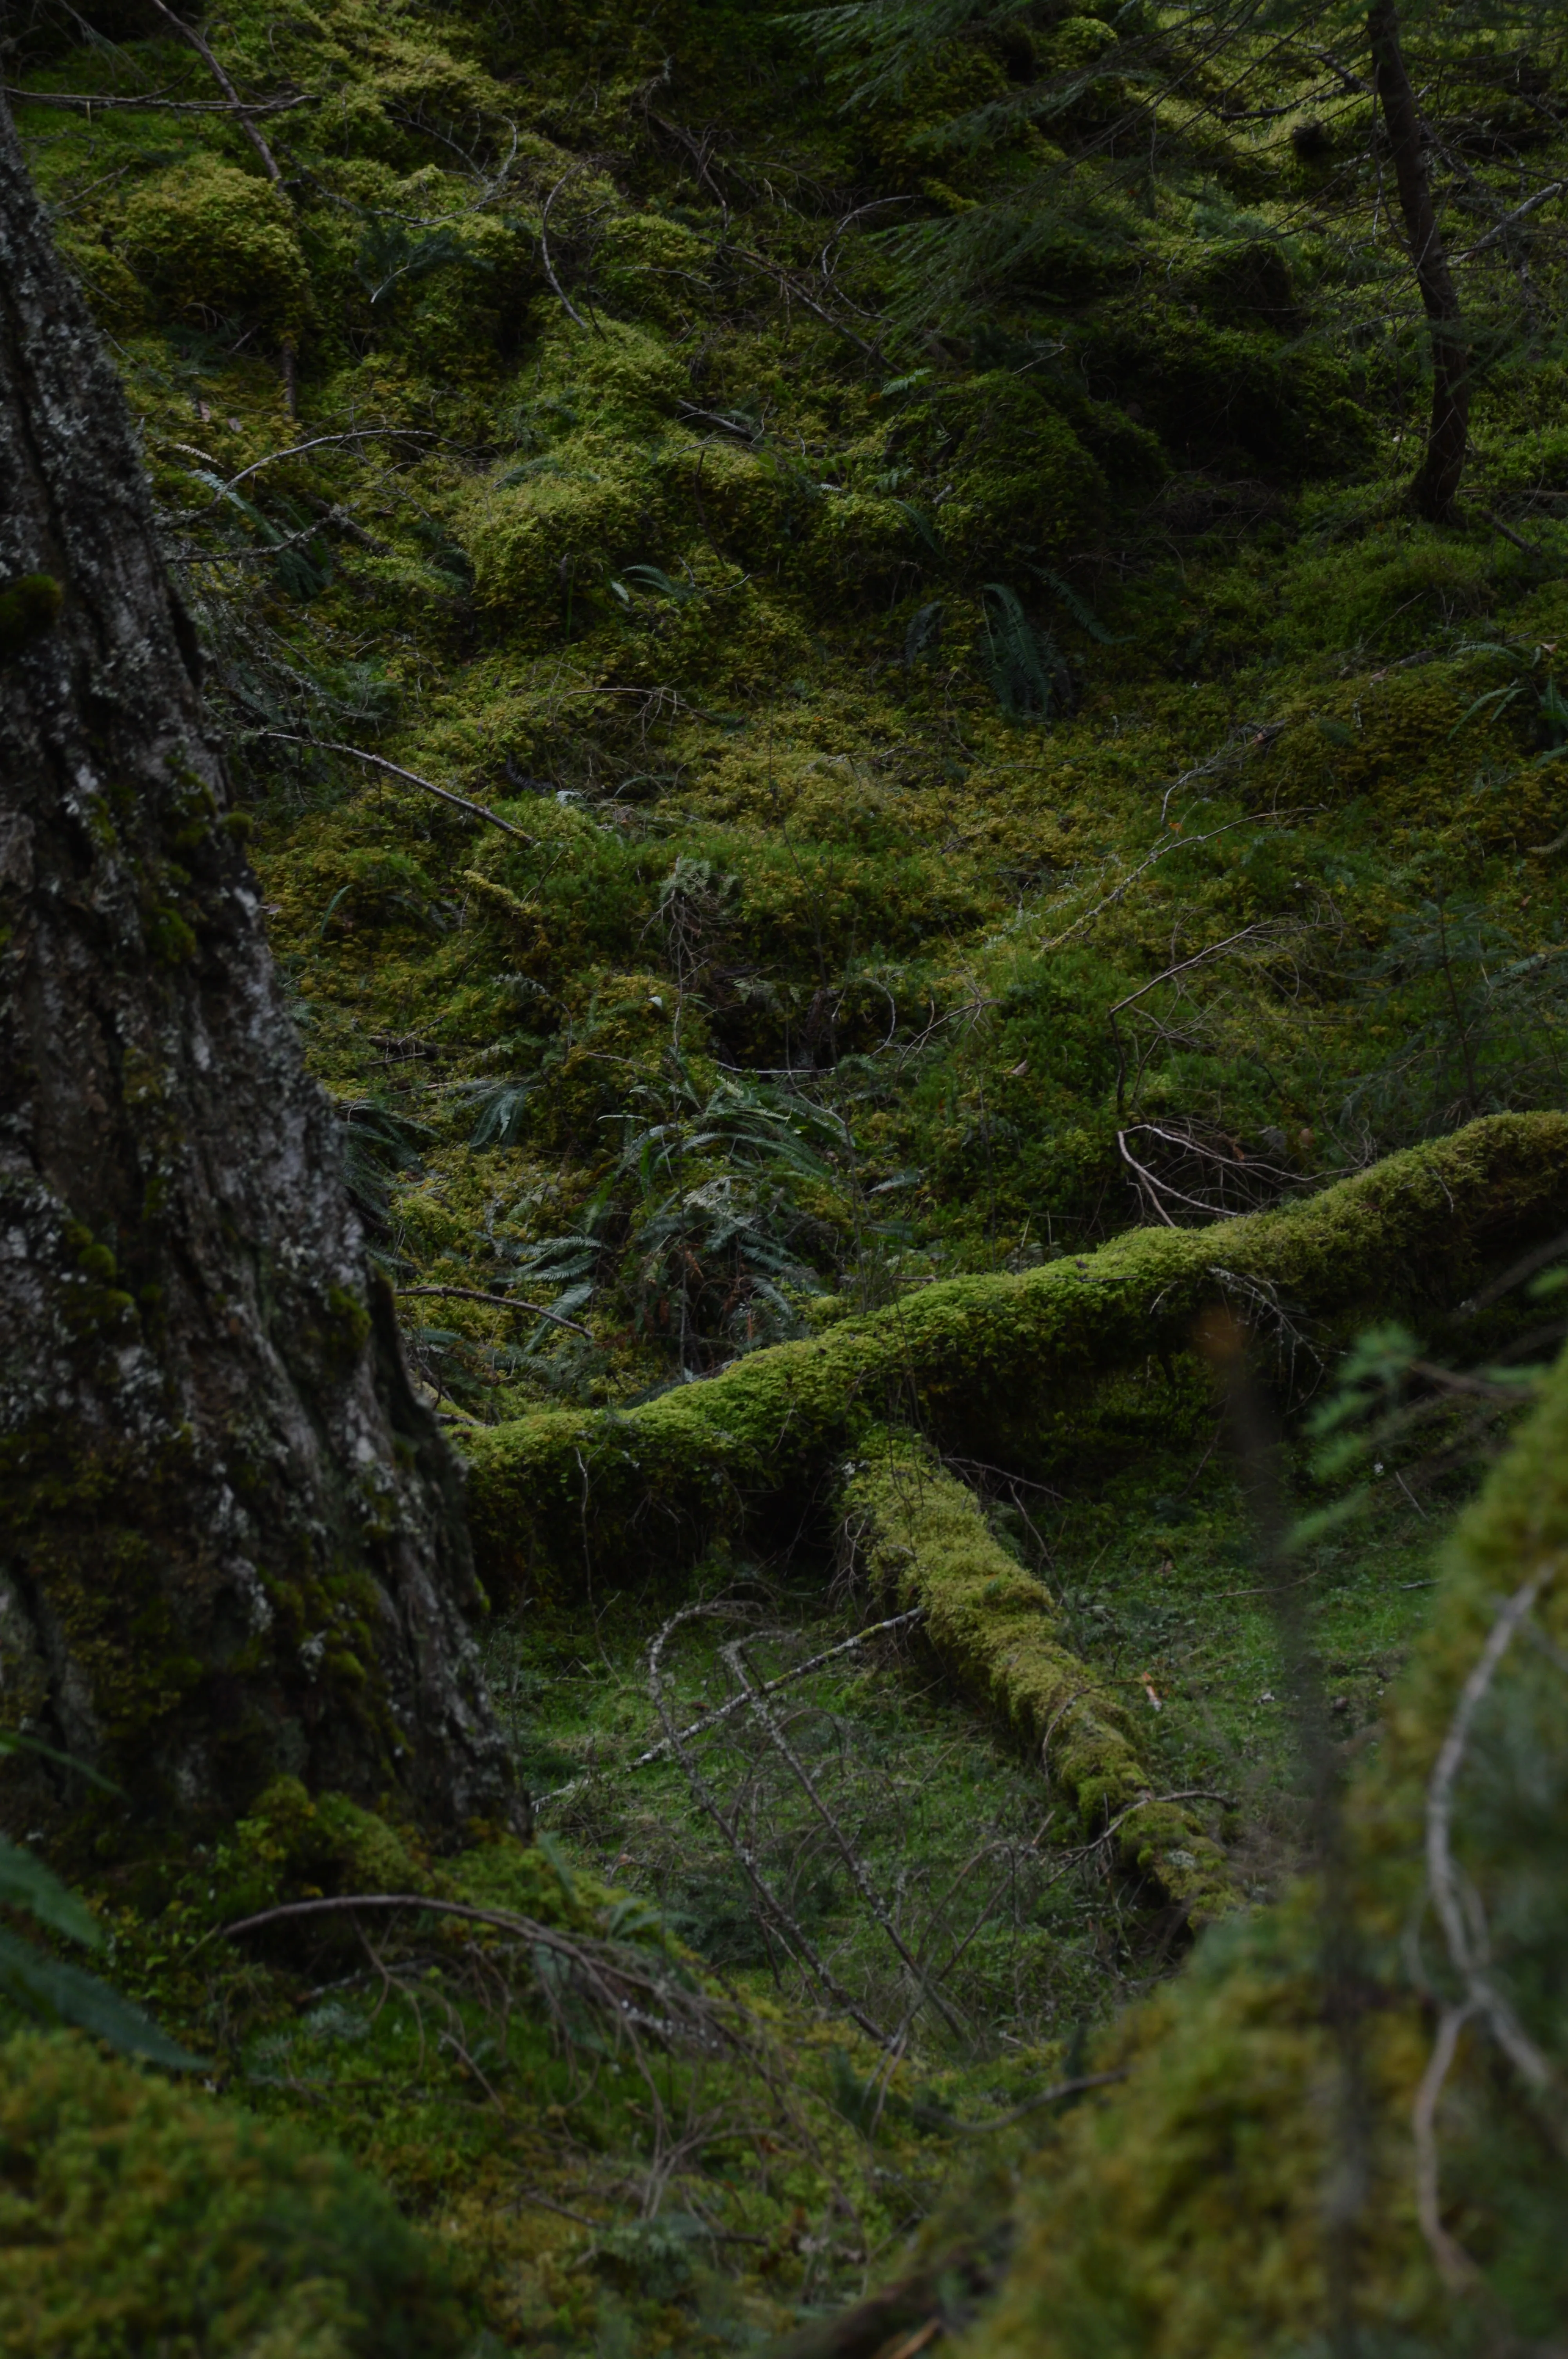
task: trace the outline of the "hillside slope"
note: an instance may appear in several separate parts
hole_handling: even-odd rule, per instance
[[[1354,1777],[1346,1878],[1368,1980],[1366,2314],[1400,2351],[1446,2348],[1403,2126],[1458,1969],[1411,1982],[1398,1935],[1419,1879],[1421,1785],[1485,1625],[1482,1582],[1516,1593],[1537,1543],[1487,1538],[1552,1489],[1552,1393],[1434,1589],[1433,1563],[1554,1353],[1563,1189],[1568,558],[1561,36],[1527,7],[1407,29],[1474,356],[1470,463],[1454,521],[1423,522],[1408,500],[1430,392],[1427,336],[1351,17],[1250,30],[1157,5],[762,11],[736,0],[231,9],[191,33],[150,0],[12,28],[6,85],[34,175],[122,372],[236,779],[277,957],[401,1317],[412,1374],[468,1457],[488,1670],[545,1848],[495,1838],[438,1864],[398,1824],[281,1781],[199,1860],[104,1858],[96,1892],[122,1982],[204,2053],[231,2094],[344,2144],[447,2250],[473,2325],[506,2348],[718,2352],[816,2333],[874,2285],[946,2286],[898,2331],[960,2330],[994,2294],[1017,2198],[1022,2256],[977,2350],[1296,2349],[1343,2329],[1319,2300],[1318,2147],[1259,2161],[1280,2120],[1322,2122],[1324,1964],[1310,1930],[1334,1780]],[[1456,2034],[1464,2242],[1538,2339],[1562,2305],[1534,2227],[1487,2196],[1487,2155],[1537,2152],[1471,2016]],[[1512,2006],[1549,2053],[1552,1851],[1497,1872]],[[1128,2066],[1132,2080],[1047,2134],[1041,2089]],[[1492,1770],[1498,1860],[1524,1843],[1517,1763]],[[699,2030],[644,2052],[636,2026],[700,1986]],[[430,1913],[330,1914],[354,1892],[424,1897]],[[279,1906],[323,1912],[218,1942],[217,1927]]]

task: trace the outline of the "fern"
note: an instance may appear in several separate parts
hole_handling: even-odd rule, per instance
[[[120,2051],[178,2070],[200,2070],[200,2061],[168,2038],[148,2017],[99,1978],[74,1964],[52,1958],[16,1933],[0,1925],[0,2000],[33,2021],[83,2029]],[[48,1932],[91,1951],[103,1948],[102,1930],[82,1899],[29,1852],[0,1840],[0,1908],[24,1914]],[[59,1761],[62,1756],[14,1733],[0,1733],[0,1754],[26,1748]]]
[[[1047,568],[1033,564],[1028,568],[1065,605],[1075,621],[1098,643],[1108,647],[1130,643],[1127,636],[1119,636],[1110,633],[1088,606],[1064,579]]]
[[[699,593],[694,584],[676,582],[660,568],[651,563],[638,562],[624,567],[624,574],[627,579],[648,592],[677,604],[683,604]]]
[[[846,91],[846,111],[881,97],[899,98],[909,77],[939,44],[975,25],[995,27],[1026,13],[1033,0],[840,0],[840,4],[775,20],[795,31],[802,29],[820,55],[829,61],[829,79]]]
[[[903,660],[906,669],[912,669],[921,658],[934,653],[939,644],[945,611],[944,602],[937,600],[921,607],[911,619],[905,636]]]
[[[1037,635],[1014,592],[1003,583],[984,584],[990,679],[1000,704],[1011,719],[1019,722],[1047,722],[1065,701],[1066,673],[1063,659],[1049,634]]]

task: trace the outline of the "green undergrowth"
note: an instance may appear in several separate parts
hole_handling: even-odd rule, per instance
[[[94,2054],[88,2043],[68,2035],[20,2034],[0,2045],[0,2334],[6,2351],[58,2359],[105,2359],[134,2349],[266,2355],[268,2359],[372,2359],[372,2354],[453,2359],[470,2343],[463,2305],[438,2253],[407,2225],[383,2188],[295,2125],[268,2125]]]
[[[1453,524],[1418,522],[1403,497],[1427,393],[1424,332],[1365,113],[1303,36],[1203,59],[1172,10],[961,9],[891,69],[864,15],[577,0],[542,14],[332,0],[287,18],[245,0],[205,26],[276,177],[172,27],[116,6],[32,14],[5,62],[28,164],[120,365],[250,837],[273,942],[420,1386],[467,1454],[492,1686],[540,1807],[540,1844],[435,1858],[402,1821],[280,1785],[197,1856],[96,1861],[112,1973],[211,2064],[222,2100],[81,2071],[81,2103],[145,2143],[308,2136],[369,2167],[449,2266],[464,2335],[565,2354],[746,2349],[900,2272],[921,2222],[1037,2143],[1038,2119],[968,2137],[1108,2039],[1148,2060],[1127,2100],[1047,2146],[1038,2231],[996,2347],[1225,2349],[1213,2288],[1312,2284],[1312,2133],[1274,2156],[1276,2242],[1239,2195],[1286,2098],[1251,2105],[1252,2072],[1314,2088],[1322,2042],[1298,1914],[1206,1934],[1195,1972],[1121,2034],[1103,2026],[1184,1955],[1195,1919],[1280,1892],[1310,1836],[1279,1595],[1295,1595],[1345,1760],[1380,1759],[1383,1700],[1433,1604],[1431,1557],[1486,1453],[1431,1368],[1530,1356],[1524,1295],[1464,1321],[1460,1301],[1563,1226],[1568,432],[1555,212],[1482,231],[1562,168],[1560,34],[1523,16],[1409,27],[1478,338],[1469,475]],[[673,2046],[648,2068],[512,1933],[429,1913],[295,1918],[227,1943],[223,1923],[360,1889],[500,1910],[747,2014],[745,2056]],[[1248,1323],[1300,1532],[1282,1593],[1242,1501],[1203,1320]],[[646,1649],[691,1604],[663,1653],[670,1709],[696,1719],[767,1675],[806,1783],[753,1706],[660,1762]],[[382,2316],[350,2269],[276,2320],[277,2353],[351,2351]],[[1347,1475],[1310,1429],[1346,1386],[1419,1424]],[[1421,2026],[1383,1944],[1373,2075],[1404,2104]],[[1398,2205],[1368,2234],[1414,2334],[1431,2291]],[[783,1933],[697,1789],[708,1779],[819,1962]],[[100,2270],[88,2197],[39,2300]],[[918,1617],[798,1678],[801,1661],[918,1605]],[[1235,2309],[1260,2350],[1275,2329],[1268,2288]],[[192,2211],[193,2254],[252,2230]],[[1143,2166],[1168,2141],[1173,2210]],[[241,2303],[233,2347],[274,2351]]]
[[[245,794],[274,930],[395,1280],[460,1289],[403,1305],[420,1378],[452,1413],[490,1422],[538,1401],[619,1402],[802,1327],[814,1294],[863,1308],[940,1275],[1023,1266],[1147,1219],[1255,1208],[1483,1112],[1560,1099],[1563,532],[1562,356],[1552,306],[1510,324],[1512,249],[1487,242],[1466,266],[1485,334],[1468,507],[1449,528],[1414,522],[1397,495],[1422,395],[1418,327],[1391,293],[1373,171],[1307,49],[1249,59],[1273,105],[1235,121],[1194,108],[1210,66],[1154,106],[1163,163],[1131,195],[1094,146],[1116,79],[1057,105],[1062,60],[1176,36],[1156,12],[959,25],[921,64],[849,104],[820,25],[688,0],[651,28],[611,5],[515,21],[461,5],[391,17],[336,0],[286,29],[248,5],[224,18],[226,71],[280,103],[264,120],[278,184],[233,124],[190,110],[212,86],[194,51],[142,26],[38,19],[17,56],[18,124],[67,253],[115,341]],[[1501,27],[1454,57],[1433,28],[1475,207],[1514,202],[1509,140],[1545,167],[1551,114],[1530,118]],[[327,743],[376,756],[506,816],[506,835]],[[779,1119],[766,1152],[734,1111],[701,1119],[724,1091]],[[558,1308],[587,1337],[461,1290]],[[1008,206],[1029,189],[1037,228],[1008,245]],[[1075,156],[1077,193],[1061,213],[1051,174]]]
[[[1081,1930],[1086,1920],[1143,1986],[1114,1893],[1087,1887],[1054,1897],[1042,1920],[991,1889],[979,1914],[1002,1919],[970,1965],[1015,1995],[1006,2040],[970,1999],[960,2038],[886,2048],[833,2000],[768,1972],[745,1892],[725,1903],[699,1842],[665,1847],[662,1876],[633,1828],[607,1843],[601,1805],[526,1849],[512,1840],[436,1863],[375,1814],[280,1779],[226,1842],[142,1876],[137,1897],[98,1895],[109,1971],[190,2042],[203,2085],[166,2086],[66,2038],[6,2050],[11,2113],[1,2147],[18,2194],[5,2224],[21,2251],[7,2350],[110,2350],[185,2333],[192,2350],[272,2350],[254,2321],[285,2284],[276,2353],[524,2348],[748,2350],[850,2298],[918,2220],[971,2176],[975,2125],[1009,2115],[985,2141],[1005,2169],[1024,2149],[1011,2108],[1048,2083],[1077,2027],[1104,2005]],[[977,1734],[944,1799],[988,1805],[998,1832],[1024,1845],[1034,1796]],[[489,1667],[514,1710],[548,1649],[508,1642]],[[840,1957],[863,2002],[908,2010],[909,1990]],[[550,1681],[557,1746],[570,1742],[574,1681],[565,1669]],[[946,1715],[928,1709],[915,1736],[930,1759],[952,1750]],[[877,1873],[897,1864],[903,1832],[882,1807]],[[679,1672],[683,1712],[704,1684],[700,1666]],[[181,2241],[185,2273],[161,2266],[159,2238]],[[599,1737],[624,1717],[593,1697]],[[895,1714],[880,1732],[883,1751],[907,1732]],[[838,1944],[867,1945],[849,1911]],[[320,1908],[354,1894],[357,1911]]]
[[[1299,2352],[1350,2330],[1373,2351],[1465,2352],[1551,2333],[1563,2312],[1563,2259],[1553,2226],[1562,2162],[1548,2112],[1561,2033],[1559,1836],[1552,1830],[1562,1779],[1563,1450],[1568,1385],[1560,1364],[1535,1414],[1444,1551],[1439,1604],[1388,1717],[1385,1745],[1344,1798],[1344,1865],[1264,1917],[1206,1936],[1188,1973],[1104,2047],[1102,2061],[1126,2071],[1128,2087],[1096,2102],[1041,2153],[1024,2207],[1024,2240],[1000,2308],[966,2346],[980,2353]],[[1447,1915],[1433,1854],[1434,1808],[1465,1902]],[[1453,2036],[1447,2071],[1433,2066],[1435,2044]]]

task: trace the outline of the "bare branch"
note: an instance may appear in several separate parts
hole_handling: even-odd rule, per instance
[[[457,1286],[422,1285],[393,1289],[399,1299],[423,1297],[457,1299],[481,1304],[491,1308],[517,1310],[546,1320],[580,1336],[591,1343],[594,1339],[586,1328],[554,1310],[514,1297],[499,1296]]]
[[[743,1689],[745,1697],[768,1739],[783,1759],[804,1791],[842,1859],[860,1897],[916,1983],[956,2034],[963,2028],[950,2006],[905,1944],[878,1895],[864,1864],[849,1842],[768,1702],[765,1692],[754,1683],[741,1655],[744,1640],[735,1640],[719,1650]]]
[[[671,1746],[679,1760],[694,1796],[730,1846],[766,1919],[774,1924],[790,1946],[805,1961],[830,1997],[881,2046],[889,2045],[886,2033],[843,1990],[805,1933],[762,1877],[754,1852],[732,1827],[671,1715],[664,1693],[662,1658],[665,1645],[683,1623],[698,1618],[722,1615],[730,1610],[719,1605],[698,1605],[684,1609],[667,1620],[650,1644],[648,1655],[650,1690]]]
[[[323,740],[269,728],[257,733],[260,737],[348,755],[416,786],[433,796],[493,825],[525,844],[536,848],[538,841],[487,808],[442,788],[373,752],[342,742]]]
[[[547,242],[547,225],[550,211],[559,192],[584,167],[576,165],[556,183],[547,195],[542,212],[539,234],[541,263],[551,288],[574,322],[586,332],[603,332],[591,329],[575,308],[559,282],[551,261]]]
[[[923,1618],[926,1608],[920,1605],[889,1617],[816,1654],[762,1685],[761,1692],[767,1696],[816,1670],[830,1660],[866,1643],[871,1637]],[[713,1711],[704,1714],[678,1733],[681,1743],[714,1728],[747,1708],[750,1698],[741,1691]],[[674,1740],[666,1737],[623,1765],[627,1773],[664,1758],[673,1748]],[[549,1793],[534,1797],[535,1807],[564,1798],[590,1781],[579,1777]]]

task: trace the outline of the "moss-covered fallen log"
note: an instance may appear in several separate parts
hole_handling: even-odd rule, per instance
[[[924,1610],[924,1633],[959,1683],[994,1712],[1044,1765],[1057,1791],[1069,1800],[1087,1835],[1109,1842],[1120,1864],[1150,1876],[1199,1923],[1220,1913],[1238,1898],[1221,1847],[1207,1831],[1217,1813],[1212,1797],[1161,1798],[1141,1760],[1114,1688],[1065,1646],[1049,1593],[997,1540],[972,1495],[907,1439],[874,1443],[871,1459],[849,1475],[842,1497],[859,1562],[881,1589]]]
[[[1022,1275],[951,1279],[816,1337],[757,1352],[717,1375],[624,1411],[548,1410],[468,1436],[470,1515],[479,1564],[492,1595],[579,1595],[586,1584],[634,1581],[680,1566],[721,1538],[763,1532],[776,1544],[834,1495],[843,1462],[874,1426],[915,1424],[935,1447],[1043,1477],[1113,1467],[1129,1437],[1097,1408],[1097,1386],[1129,1371],[1175,1366],[1204,1309],[1223,1301],[1248,1317],[1278,1312],[1328,1336],[1379,1312],[1420,1314],[1453,1305],[1501,1261],[1568,1223],[1568,1115],[1541,1113],[1487,1117],[1444,1139],[1404,1151],[1302,1203],[1190,1230],[1137,1229],[1084,1259],[1062,1259]],[[1155,1418],[1189,1413],[1198,1364],[1187,1357],[1188,1378],[1152,1395]]]

